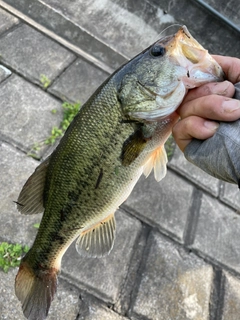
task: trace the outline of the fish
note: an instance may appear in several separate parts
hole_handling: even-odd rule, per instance
[[[173,125],[178,121],[179,117],[176,111],[189,89],[214,81],[223,81],[224,74],[220,66],[212,57],[191,35],[186,26],[182,26],[175,34],[161,38],[118,69],[102,84],[81,108],[53,153],[38,166],[22,188],[17,201],[17,208],[20,213],[28,215],[44,212],[34,243],[26,255],[22,258],[15,281],[15,291],[17,298],[21,301],[23,313],[28,320],[45,320],[57,289],[57,279],[60,272],[62,256],[74,240],[77,252],[84,257],[102,257],[108,255],[113,247],[116,232],[115,211],[127,199],[142,173],[147,177],[153,169],[156,181],[161,180],[166,174],[167,155],[163,146],[171,133]]]

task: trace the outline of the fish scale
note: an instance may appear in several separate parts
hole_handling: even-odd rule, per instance
[[[32,320],[42,320],[46,318],[57,287],[57,276],[60,270],[62,256],[73,241],[77,239],[76,248],[79,254],[89,257],[102,257],[111,252],[114,243],[116,227],[114,214],[118,207],[126,200],[142,173],[148,176],[153,168],[156,180],[159,181],[165,176],[167,159],[164,144],[178,118],[177,109],[189,89],[199,86],[210,81],[223,81],[223,73],[221,68],[198,42],[191,36],[186,27],[182,26],[176,34],[161,39],[146,49],[120,68],[104,82],[82,107],[72,122],[52,155],[39,165],[23,187],[18,198],[18,210],[24,214],[32,214],[44,211],[37,235],[32,247],[22,260],[15,280],[15,291],[18,298],[22,303],[23,312],[26,318]]]

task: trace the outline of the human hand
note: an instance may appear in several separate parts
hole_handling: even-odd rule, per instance
[[[182,151],[184,151],[187,145],[191,142],[193,138],[204,140],[213,136],[219,125],[218,121],[234,121],[240,118],[240,101],[232,98],[235,91],[234,84],[240,81],[240,59],[230,57],[218,56],[213,56],[223,69],[228,80],[220,83],[210,83],[195,89],[190,90],[181,105],[177,111],[179,113],[181,120],[173,127],[173,135],[177,144]]]

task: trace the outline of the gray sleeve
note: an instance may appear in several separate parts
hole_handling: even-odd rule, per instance
[[[214,136],[206,140],[200,140],[194,139],[185,149],[184,154],[186,159],[209,174],[217,178],[227,182],[239,184],[240,178],[240,120],[233,122],[221,122],[217,131]],[[235,85],[236,90],[234,98],[240,100],[240,82]]]

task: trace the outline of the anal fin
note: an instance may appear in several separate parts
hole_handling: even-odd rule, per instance
[[[165,145],[163,145],[159,147],[152,152],[144,165],[143,172],[146,177],[148,177],[154,167],[154,176],[156,180],[158,182],[165,177],[167,170],[166,166],[168,161],[168,160],[164,146]]]
[[[104,256],[110,253],[112,249],[114,242],[115,236],[116,224],[114,214],[110,214],[107,218],[92,226],[88,229],[82,232],[76,242],[76,249],[79,254],[83,256],[100,257]]]
[[[43,192],[45,183],[46,175],[47,170],[49,162],[49,158],[48,158],[40,164],[35,170],[34,172],[29,178],[23,187],[19,195],[17,202],[17,210],[23,214],[32,214],[39,213],[43,212],[44,209],[43,204]]]

